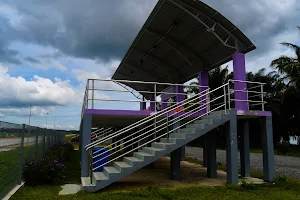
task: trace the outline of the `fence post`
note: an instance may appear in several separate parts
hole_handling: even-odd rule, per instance
[[[45,131],[43,129],[39,129],[42,131],[43,137],[42,135],[42,140],[43,152],[41,153],[45,154],[46,150],[45,151],[46,145],[46,143],[45,138],[46,140],[45,135]]]
[[[39,132],[40,131],[36,130],[36,134],[35,143],[35,159],[39,158],[38,157],[38,142]]]
[[[20,169],[19,184],[21,184],[23,175],[23,170],[24,154],[24,138],[25,128],[25,124],[22,124],[21,137],[21,142],[20,157],[20,167],[19,165]]]
[[[51,150],[50,149],[50,144],[51,146],[50,139],[50,134],[48,130],[49,129],[45,129],[45,130],[47,134],[47,144],[48,142],[47,147],[48,145],[47,151]]]

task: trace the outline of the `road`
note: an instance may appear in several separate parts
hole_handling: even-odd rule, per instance
[[[0,141],[0,148],[13,146],[20,145],[21,141],[21,138],[1,138]],[[35,142],[36,137],[28,137],[24,138],[24,144],[29,144]]]
[[[274,157],[275,173],[277,174],[286,176],[294,178],[300,179],[300,157],[284,156],[279,155],[275,155]],[[260,153],[251,153],[250,156],[251,165],[251,169],[255,170],[259,170],[262,171],[263,169],[263,165],[262,154]],[[194,147],[186,147],[186,156],[192,157],[197,159],[201,161],[203,161],[203,150],[202,148]],[[226,151],[224,150],[217,150],[217,162],[224,164],[226,164]]]

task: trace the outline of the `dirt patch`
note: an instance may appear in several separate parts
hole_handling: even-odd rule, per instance
[[[105,191],[118,190],[130,190],[141,189],[147,187],[173,188],[179,188],[189,186],[215,186],[224,185],[226,182],[226,173],[222,171],[218,171],[218,178],[206,178],[206,168],[198,164],[190,163],[186,161],[181,161],[181,177],[180,181],[170,179],[170,157],[163,157],[157,161],[152,165],[148,166],[133,173],[129,175],[117,182],[104,189]]]

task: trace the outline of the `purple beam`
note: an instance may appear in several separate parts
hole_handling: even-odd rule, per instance
[[[247,99],[248,101],[247,93],[245,92],[240,92],[235,90],[240,90],[247,91],[247,83],[245,82],[241,82],[235,81],[234,84],[234,91],[235,89],[234,96],[235,100],[237,100],[239,101],[235,101],[235,109],[238,111],[243,112],[247,112],[248,110],[248,104]],[[245,55],[242,53],[236,52],[238,53],[233,54],[233,66],[234,80],[245,81],[246,81],[246,76],[245,59]]]
[[[202,71],[200,72],[199,73],[199,86],[200,86],[199,90],[200,94],[204,94],[204,92],[208,87],[208,72],[206,71]],[[202,106],[200,112],[200,114],[205,114],[207,112],[207,108],[206,104],[207,102],[207,98],[206,96],[202,96],[200,99],[201,103],[199,104],[201,105],[205,104],[205,106]]]

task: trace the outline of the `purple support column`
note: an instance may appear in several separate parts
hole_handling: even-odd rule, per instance
[[[140,102],[140,110],[145,110],[146,108],[146,102]]]
[[[150,104],[150,111],[155,111],[155,105],[156,107],[154,100],[155,102],[155,97],[151,97],[150,100],[151,101]]]
[[[241,81],[246,81],[246,76],[245,59],[245,55],[242,53],[236,52],[238,53],[233,54],[233,66],[234,80],[240,80],[234,82],[234,91],[235,89],[234,96],[235,100],[239,100],[240,101],[235,101],[235,109],[240,112],[244,112],[243,113],[248,111],[248,104],[247,99],[248,101],[247,93],[245,92],[240,92],[236,90],[240,90],[247,91],[247,83],[245,82],[238,82]]]
[[[202,94],[205,94],[205,92],[204,91],[208,89],[208,72],[206,71],[203,71],[199,72],[199,87],[200,85],[199,91],[203,96],[200,99],[200,103],[201,101],[200,106],[201,106],[200,113],[201,115],[206,113],[207,111],[207,107],[206,102],[207,104],[207,99],[206,95],[204,95]]]
[[[166,109],[168,105],[167,99],[165,94],[161,94],[161,100],[162,110]]]
[[[184,87],[182,86],[175,86],[175,93],[177,93],[176,96],[176,102],[180,102],[184,100]],[[178,94],[179,93],[181,94]]]

